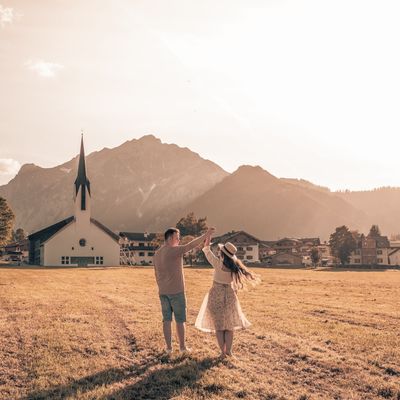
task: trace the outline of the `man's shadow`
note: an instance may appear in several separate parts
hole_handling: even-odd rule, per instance
[[[193,388],[207,370],[221,363],[221,359],[217,358],[206,358],[197,362],[189,358],[182,363],[175,365],[170,365],[155,371],[133,384],[116,391],[109,395],[102,398],[104,400],[130,399],[141,400],[149,399],[166,400],[174,398],[178,395],[186,388]],[[209,387],[211,391],[222,390],[222,388],[216,388],[216,385],[211,385],[204,388],[207,391]]]
[[[78,394],[82,395],[95,389],[102,386],[105,387],[118,382],[122,383],[123,381],[146,374],[147,370],[156,365],[162,365],[162,367],[152,372],[133,384],[121,388],[109,395],[98,397],[103,400],[124,399],[169,399],[177,395],[185,388],[194,385],[203,375],[205,371],[222,362],[217,358],[205,358],[198,362],[188,357],[179,357],[175,359],[169,359],[164,353],[160,353],[140,365],[135,365],[124,368],[111,368],[92,375],[87,376],[65,385],[61,385],[42,391],[33,392],[27,396],[24,400],[38,400],[53,399],[76,398]]]

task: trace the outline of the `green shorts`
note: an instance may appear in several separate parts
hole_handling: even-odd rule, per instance
[[[160,299],[163,319],[163,322],[172,321],[172,314],[174,314],[175,320],[178,323],[182,323],[186,322],[186,297],[184,292],[170,295],[165,295],[161,294],[159,295]]]

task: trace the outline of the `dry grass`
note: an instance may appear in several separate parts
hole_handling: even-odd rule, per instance
[[[152,269],[126,268],[100,269],[20,269],[0,268],[0,399],[237,399],[400,399],[400,271],[372,272],[336,272],[303,270],[260,270],[264,284],[240,295],[243,309],[253,325],[249,330],[238,333],[235,338],[235,348],[238,360],[220,362],[214,337],[197,331],[193,325],[201,301],[211,282],[211,269],[186,269],[189,314],[188,341],[193,350],[192,355],[183,357],[176,353],[170,358],[163,356],[159,304]]]

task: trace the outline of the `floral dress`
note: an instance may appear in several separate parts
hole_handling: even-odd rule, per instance
[[[243,313],[236,292],[233,288],[233,276],[231,272],[222,270],[223,265],[222,260],[214,255],[209,246],[202,248],[207,259],[214,268],[213,285],[205,297],[202,304],[194,326],[203,332],[214,332],[218,330],[234,330],[245,329],[251,325]]]

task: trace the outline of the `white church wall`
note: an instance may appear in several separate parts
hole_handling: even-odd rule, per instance
[[[96,256],[100,266],[119,266],[119,261],[120,247],[118,242],[114,240],[102,230],[92,223],[88,224],[77,224],[74,222],[61,230],[51,238],[44,244],[45,249],[44,254],[44,266],[54,266],[77,265],[71,263],[72,257],[94,257],[94,263],[88,265],[96,265]],[[80,239],[85,239],[85,246],[80,246]]]

